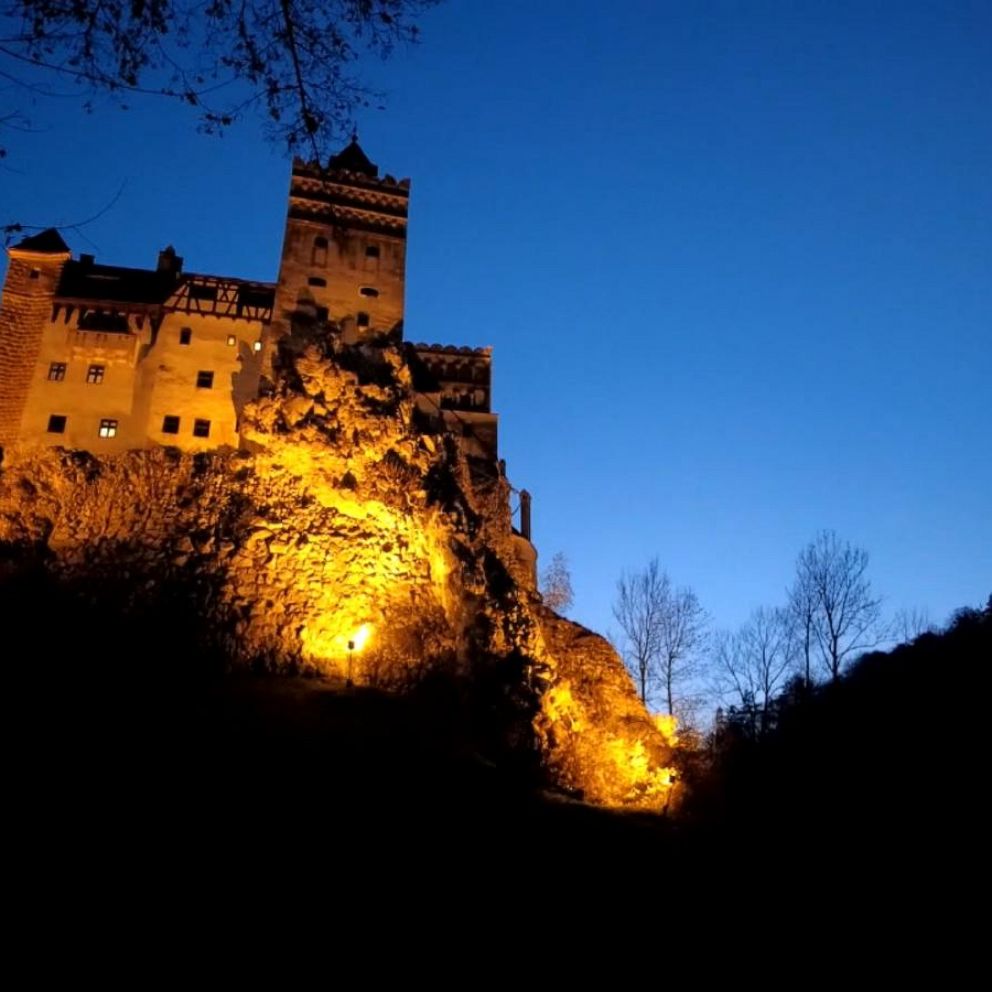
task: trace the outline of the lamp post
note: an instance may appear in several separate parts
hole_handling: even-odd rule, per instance
[[[348,653],[346,686],[350,688],[353,686],[352,675],[352,660],[355,647],[355,641],[350,639],[347,643]]]

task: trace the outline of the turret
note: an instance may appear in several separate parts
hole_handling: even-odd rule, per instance
[[[347,147],[328,161],[326,167],[298,160],[294,162],[272,331],[275,336],[288,333],[294,320],[330,322],[347,341],[372,340],[388,335],[401,337],[404,302],[406,233],[409,181],[379,176],[378,167],[368,159],[355,137]]]
[[[57,230],[49,229],[7,249],[9,264],[0,305],[0,446],[6,446],[17,437],[41,346],[43,330],[51,314],[52,304],[63,267],[72,254]]]

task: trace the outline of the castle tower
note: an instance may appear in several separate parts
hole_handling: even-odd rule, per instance
[[[388,176],[380,177],[378,167],[369,160],[355,138],[322,169],[316,164],[294,160],[286,227],[271,332],[277,337],[288,332],[293,320],[329,320],[338,326],[344,340],[351,342],[402,334],[407,214],[410,182]]]
[[[21,422],[41,348],[43,332],[50,318],[54,296],[64,265],[71,257],[70,250],[56,230],[49,229],[7,249],[9,265],[0,306],[0,448],[18,438]]]

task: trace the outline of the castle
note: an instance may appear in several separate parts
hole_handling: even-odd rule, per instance
[[[675,789],[672,728],[649,717],[617,653],[603,638],[548,609],[538,592],[527,494],[521,491],[517,528],[490,398],[491,350],[403,342],[405,252],[409,181],[382,175],[354,140],[324,166],[294,161],[281,265],[274,284],[187,272],[173,248],[162,250],[154,270],[102,265],[86,254],[76,259],[55,229],[28,238],[12,248],[0,311],[0,577],[5,589],[36,589],[40,575],[84,610],[103,609],[153,631],[163,615],[187,637],[161,660],[167,667],[193,648],[229,668],[312,674],[379,690],[403,692],[434,674],[452,680],[480,721],[478,744],[527,762],[537,755],[549,781],[602,805],[647,809],[666,808]],[[28,630],[33,620],[18,614],[10,625]],[[132,659],[145,665],[148,643]]]
[[[75,260],[59,233],[52,228],[8,248],[9,266],[0,307],[0,447],[59,446],[101,454],[166,445],[192,451],[244,445],[240,420],[243,407],[263,390],[279,341],[300,323],[325,327],[347,345],[402,342],[409,180],[383,176],[354,139],[323,168],[300,160],[294,161],[280,270],[274,284],[188,272],[172,246],[160,252],[154,270],[105,265],[84,253]],[[497,448],[498,419],[491,409],[491,349],[407,343],[404,347],[413,378],[418,416],[459,437],[475,477],[483,481],[502,471]],[[521,532],[530,543],[529,495],[521,494]]]

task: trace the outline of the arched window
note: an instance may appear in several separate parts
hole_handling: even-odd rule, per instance
[[[316,267],[322,267],[326,266],[327,258],[328,242],[326,238],[322,236],[318,236],[314,238],[312,252],[311,264]]]

